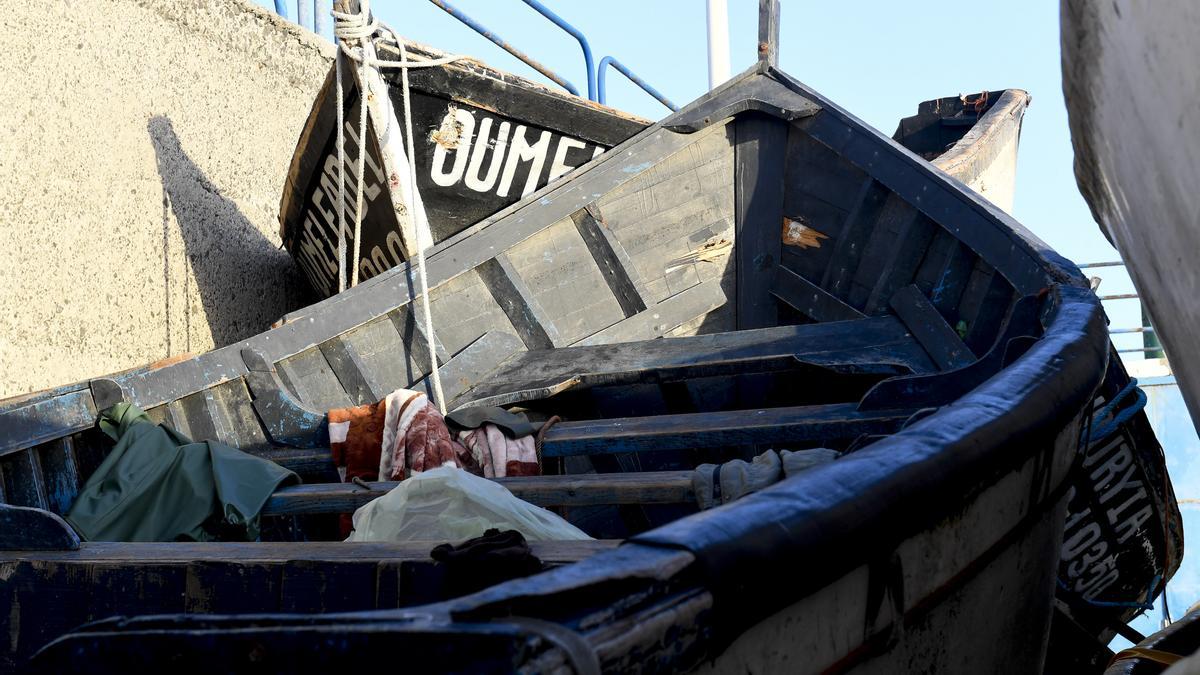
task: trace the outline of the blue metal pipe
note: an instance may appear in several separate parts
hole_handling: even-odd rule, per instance
[[[288,19],[287,4],[286,0],[274,0],[275,9],[277,13],[284,19]],[[300,0],[301,2],[304,0]]]
[[[524,0],[524,2],[565,31],[577,39],[581,46],[583,51],[587,73],[588,95],[589,100],[597,101],[596,85],[596,73],[592,54],[589,43],[583,33],[544,6],[537,0]]]
[[[672,111],[679,110],[675,105],[663,95],[643,80],[612,56],[606,56],[601,61],[598,67],[598,102],[606,105],[606,67],[610,65],[618,71],[625,75],[628,79]]]
[[[574,95],[579,96],[579,90],[564,78],[511,45],[506,41],[467,15],[452,6],[444,0],[429,0],[435,5],[522,61]],[[589,97],[594,86],[590,63],[590,51],[585,44],[585,53],[589,66]]]
[[[313,30],[314,26],[313,21],[313,6],[309,0],[297,0],[297,23],[306,29]]]
[[[314,4],[314,21],[315,25],[314,32],[331,40],[333,36],[331,28],[331,16],[330,12],[331,8],[330,0],[313,0]],[[298,0],[303,3],[306,0]]]

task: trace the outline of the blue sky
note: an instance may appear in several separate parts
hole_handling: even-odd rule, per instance
[[[854,0],[831,2],[782,0],[780,66],[870,124],[890,134],[901,117],[913,114],[920,100],[1011,87],[1028,90],[1034,99],[1025,119],[1020,150],[1014,216],[1063,255],[1079,263],[1119,259],[1100,231],[1077,189],[1072,168],[1073,156],[1061,86],[1058,3],[1051,0],[1017,0],[953,4]],[[681,106],[707,91],[705,2],[701,0],[544,0],[544,4],[587,34],[596,60],[611,54]],[[579,44],[519,0],[449,0],[452,4],[585,90],[586,78]],[[470,54],[501,68],[541,81],[545,79],[426,0],[374,0],[374,11],[405,37],[451,52]],[[1180,401],[1177,386],[1155,388],[1150,407],[1166,449],[1180,499],[1200,494],[1200,445]],[[732,72],[737,73],[753,64],[757,34],[757,1],[729,0]],[[608,104],[657,120],[667,109],[611,71]],[[1176,617],[1200,596],[1200,566],[1190,562],[1171,585],[1172,606]],[[1134,290],[1122,268],[1089,271],[1102,279],[1101,294],[1126,293]],[[1106,302],[1113,328],[1139,324],[1137,301]],[[1135,624],[1143,632],[1156,630],[1157,612]],[[1118,338],[1118,347],[1140,346],[1139,337]],[[1190,526],[1193,506],[1183,507]],[[293,20],[296,0],[289,0]]]

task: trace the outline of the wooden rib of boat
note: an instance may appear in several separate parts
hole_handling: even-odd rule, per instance
[[[495,69],[471,58],[409,71],[417,184],[435,241],[441,241],[509,205],[649,126],[650,122]],[[336,69],[332,66],[299,139],[280,206],[281,239],[321,298],[338,293],[338,170]],[[397,155],[407,156],[403,141],[404,104],[400,70],[368,75],[368,91],[387,93],[368,106],[369,142],[365,161],[360,259],[353,261],[353,219],[357,201],[357,180],[352,171],[347,174],[345,196],[349,266],[358,264],[361,279],[369,279],[411,257],[412,234],[407,239],[402,225],[407,186],[407,165],[397,164]],[[340,53],[343,75],[345,152],[353,168],[359,153],[359,70]],[[405,41],[410,60],[440,59],[448,55],[423,45]],[[379,142],[388,128],[394,129],[389,142]]]
[[[965,186],[976,151],[955,145],[959,180],[951,178],[775,68],[762,64],[555,183],[441,243],[428,259],[437,337],[423,335],[414,319],[406,264],[288,318],[282,326],[249,340],[169,366],[130,371],[8,402],[0,411],[4,495],[0,611],[13,665],[48,643],[32,665],[48,672],[83,659],[97,671],[174,659],[196,669],[231,668],[251,657],[267,670],[310,670],[355,655],[364,666],[409,653],[412,667],[671,671],[736,664],[767,671],[802,662],[812,669],[953,669],[1036,670],[1045,654],[1065,512],[1084,413],[1093,406],[1109,352],[1101,308],[1078,271]],[[299,524],[309,540],[332,535],[331,520],[391,486],[333,484],[322,410],[377,399],[398,386],[424,387],[429,353],[440,358],[450,407],[488,401],[567,418],[544,435],[549,476],[505,480],[512,492],[534,503],[561,507],[595,535],[626,542],[545,542],[535,552],[561,568],[463,598],[445,597],[425,546],[296,541],[201,545],[81,543],[59,517],[108,448],[92,427],[97,410],[124,399],[195,438],[215,439],[285,464],[304,474],[309,484],[276,493],[265,517]],[[730,505],[697,513],[688,470],[699,461],[779,447],[849,450],[842,458]],[[979,119],[986,144],[1016,136],[1026,100],[1017,94]],[[1154,520],[1125,525],[1154,552],[1168,545]],[[638,453],[654,470],[616,474],[626,453]],[[206,614],[103,621],[64,636],[79,624],[111,615]]]

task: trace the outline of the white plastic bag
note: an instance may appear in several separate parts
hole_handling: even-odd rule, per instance
[[[483,535],[487,529],[517,530],[529,541],[592,539],[588,535],[556,514],[519,499],[501,485],[452,466],[444,466],[412,475],[387,494],[359,508],[353,515],[354,530],[346,541],[385,541],[392,542],[415,541],[455,542]]]

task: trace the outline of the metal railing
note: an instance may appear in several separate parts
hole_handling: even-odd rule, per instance
[[[598,66],[598,102],[602,105],[606,104],[606,90],[605,81],[606,67],[610,65],[616,70],[628,78],[632,82],[672,111],[677,111],[678,107],[650,85],[632,72],[612,56],[605,56]]]
[[[1150,324],[1143,308],[1141,315],[1143,325],[1134,327],[1110,328],[1109,333],[1112,335],[1143,334],[1143,347],[1117,349],[1118,354],[1129,353],[1140,353],[1149,358],[1160,358],[1165,356],[1155,330]],[[1101,301],[1140,300],[1139,293],[1116,293],[1118,294],[1097,295]],[[1077,266],[1081,270],[1098,268],[1119,267],[1125,267],[1124,263],[1120,261],[1107,261],[1081,264]]]
[[[548,8],[538,0],[521,0],[527,5],[578,41],[582,51],[585,68],[588,100],[607,105],[606,69],[610,66],[622,74],[638,87],[672,111],[678,110],[676,106],[656,89],[612,56],[605,56],[599,63],[595,63],[591,47],[584,33]],[[579,89],[565,77],[516,47],[493,31],[445,0],[430,0],[431,3],[538,72],[573,95],[581,96]],[[295,0],[297,23],[327,38],[332,38],[330,12],[332,0]],[[290,0],[274,0],[275,11],[285,19],[290,18],[289,8]]]

